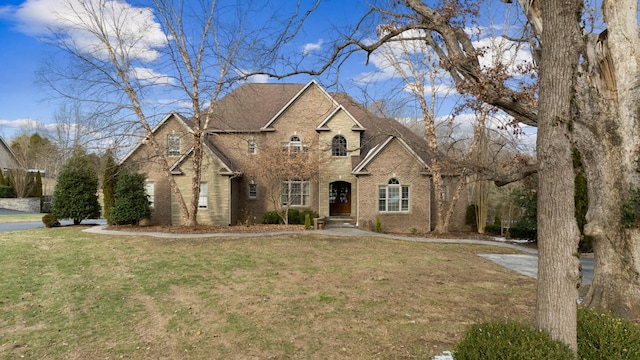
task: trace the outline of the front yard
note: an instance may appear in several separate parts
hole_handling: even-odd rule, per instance
[[[491,319],[532,319],[535,305],[535,281],[478,257],[476,253],[512,253],[509,249],[474,245],[428,244],[367,237],[349,238],[303,233],[276,237],[189,239],[163,239],[140,236],[126,237],[86,234],[78,226],[0,234],[0,358],[100,359],[159,359],[343,359],[347,358],[426,359],[454,346],[469,323]]]

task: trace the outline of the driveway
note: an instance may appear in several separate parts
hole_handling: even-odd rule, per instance
[[[34,213],[15,210],[0,208],[0,232],[4,232],[26,230],[38,228],[43,228],[44,224],[40,221],[7,222],[2,222],[2,215],[18,215],[22,214],[35,215],[43,215],[45,214]],[[83,220],[82,225],[105,225],[106,221],[103,219],[86,219],[88,220]],[[62,226],[71,225],[73,224],[72,220],[60,220]]]

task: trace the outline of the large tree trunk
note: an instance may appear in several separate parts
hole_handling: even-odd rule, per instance
[[[536,315],[536,327],[548,332],[554,339],[562,341],[576,352],[577,348],[576,314],[577,286],[579,272],[579,261],[575,255],[580,237],[574,213],[574,173],[572,163],[571,125],[572,119],[572,105],[575,65],[578,59],[577,40],[579,35],[578,18],[580,0],[543,0],[541,4],[543,25],[542,42],[544,46],[540,74],[539,119],[538,125],[537,148],[539,168],[538,217],[538,283]]]
[[[584,160],[590,201],[585,234],[593,237],[595,260],[595,268],[593,282],[585,300],[586,305],[596,309],[609,311],[628,319],[640,319],[640,231],[636,229],[625,229],[622,219],[622,206],[629,196],[629,191],[640,188],[639,165],[640,134],[638,130],[640,93],[638,88],[640,43],[636,16],[638,8],[637,0],[603,1],[603,12],[608,29],[605,33],[589,38],[585,53],[586,62],[582,66],[578,85],[577,102],[580,120],[576,123],[576,142]]]

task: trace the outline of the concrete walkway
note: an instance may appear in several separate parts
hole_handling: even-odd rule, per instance
[[[398,240],[431,243],[449,243],[486,245],[514,249],[525,254],[479,254],[479,256],[524,275],[536,278],[537,274],[537,250],[531,248],[505,242],[469,239],[442,239],[413,237],[378,233],[350,227],[340,228],[328,228],[323,230],[285,231],[262,233],[219,233],[197,234],[178,234],[159,232],[132,232],[107,230],[105,225],[89,227],[83,231],[87,232],[108,235],[150,236],[164,238],[193,238],[232,237],[259,237],[285,235],[293,233],[306,233],[336,236],[370,236],[381,237]],[[582,266],[583,284],[590,284],[593,274],[593,259],[581,259]]]

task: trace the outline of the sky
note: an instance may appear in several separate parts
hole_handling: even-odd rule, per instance
[[[38,82],[38,71],[44,71],[47,60],[54,59],[55,49],[41,38],[49,33],[46,28],[59,25],[60,16],[65,14],[61,4],[64,0],[3,0],[0,4],[0,37],[3,50],[0,54],[0,137],[10,139],[37,126],[53,126],[62,103],[59,99],[54,99],[50,89]],[[288,46],[289,50],[305,61],[330,50],[332,34],[352,25],[367,11],[366,1],[336,0],[321,0],[318,9],[312,13],[295,39]],[[390,67],[387,59],[382,54],[374,54],[366,67],[364,53],[353,57],[341,70],[339,88],[364,102],[386,97],[385,90],[395,78],[397,84],[397,75]],[[154,82],[164,78],[153,69],[144,65],[145,61],[158,60],[159,26],[145,29],[132,27],[132,32],[145,32],[148,48],[139,49],[140,66],[136,76],[141,78],[154,76]],[[160,114],[173,110],[180,110],[178,101],[167,101],[168,93],[157,94],[154,111]],[[312,78],[306,76],[296,76],[282,81],[306,83]],[[439,109],[443,117],[453,105],[448,101],[441,101]],[[286,11],[291,9],[287,7],[298,1],[271,1]],[[453,92],[450,85],[445,81],[439,86],[441,95]],[[528,59],[527,49],[511,55],[519,59]],[[141,10],[138,19],[142,22],[154,18]],[[249,81],[262,82],[278,82],[264,77],[255,77]],[[131,6],[124,0],[112,0],[118,6]],[[331,83],[333,78],[319,78],[321,83]],[[485,36],[480,42],[490,43],[493,37]],[[314,1],[302,0],[303,6],[309,7]],[[77,40],[81,43],[88,40],[78,35]],[[172,80],[167,77],[164,81],[168,83]],[[76,36],[69,32],[69,36]]]

